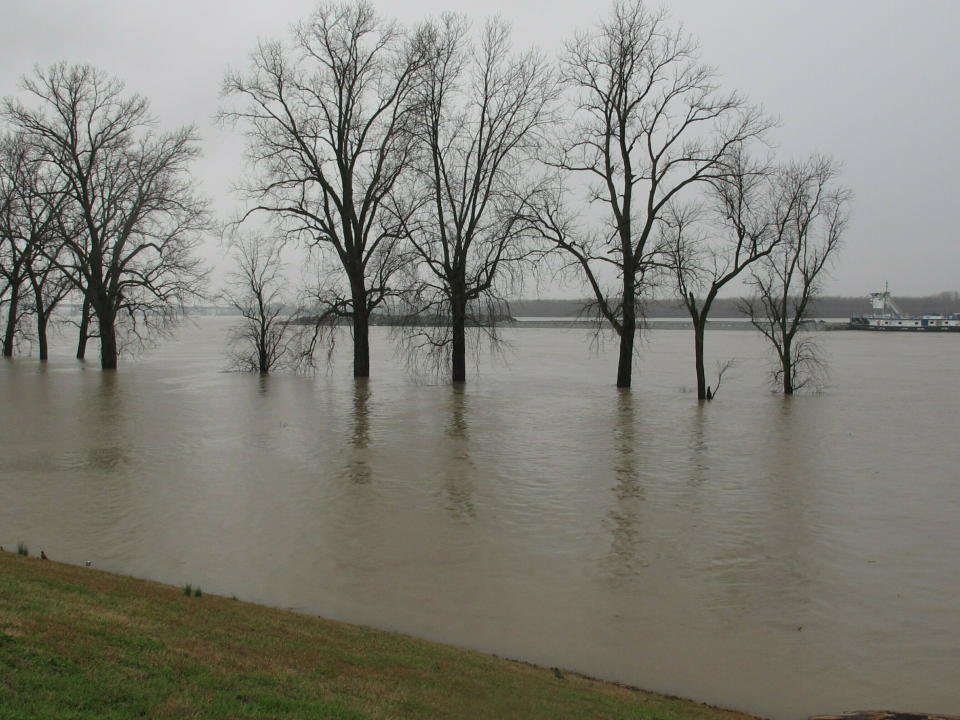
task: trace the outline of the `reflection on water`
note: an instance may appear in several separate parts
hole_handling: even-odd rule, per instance
[[[370,411],[369,406],[371,393],[369,378],[354,378],[352,381],[354,386],[353,393],[352,431],[350,442],[354,448],[361,450],[366,449],[370,440]]]
[[[613,466],[615,505],[608,513],[608,523],[611,528],[611,547],[608,565],[612,581],[617,582],[626,578],[635,579],[638,575],[638,571],[644,564],[640,557],[640,547],[642,538],[640,510],[645,498],[637,457],[638,450],[634,397],[632,392],[618,390],[616,398],[615,416],[609,424],[614,434],[614,446]]]
[[[351,481],[358,484],[365,484],[371,482],[371,469],[369,464],[367,450],[370,440],[370,400],[371,392],[369,378],[355,378],[351,381],[353,385],[353,401],[351,417],[351,433],[348,441],[349,457],[346,472]]]
[[[466,439],[468,428],[466,388],[461,384],[450,386],[450,421],[448,425],[448,433],[451,438],[458,439]]]
[[[466,386],[414,384],[390,355],[386,335],[376,334],[372,379],[353,381],[348,359],[317,378],[220,373],[225,320],[206,319],[142,360],[105,374],[70,359],[69,340],[46,367],[22,359],[0,365],[0,545],[44,547],[52,557],[176,583],[194,582],[213,592],[382,627],[610,678],[784,719],[865,706],[948,712],[960,709],[960,615],[959,450],[954,438],[960,391],[952,382],[960,337],[890,337],[842,333],[824,334],[835,387],[825,395],[781,399],[764,388],[765,347],[750,333],[716,332],[709,343],[719,358],[737,357],[740,374],[732,391],[705,405],[678,388],[690,385],[689,338],[684,332],[650,331],[633,392],[618,392],[610,383],[616,358],[587,352],[587,331],[518,330],[510,337],[516,351],[509,368],[490,366]]]
[[[446,428],[449,442],[445,444],[445,461],[443,467],[444,485],[448,500],[447,508],[451,516],[456,519],[471,519],[476,517],[476,509],[472,500],[473,490],[474,463],[470,453],[467,391],[463,386],[459,384],[449,387],[449,421]]]
[[[75,422],[83,440],[75,450],[61,457],[60,461],[66,470],[84,470],[107,476],[116,475],[122,478],[130,465],[130,447],[127,437],[128,429],[125,425],[130,421],[121,379],[114,373],[96,373],[92,378],[87,391],[79,400]],[[45,369],[44,364],[38,367]]]
[[[690,440],[688,444],[688,450],[691,460],[690,482],[691,486],[697,486],[707,481],[710,472],[709,455],[707,451],[705,429],[707,406],[703,403],[698,403],[693,411],[693,415],[690,425]]]

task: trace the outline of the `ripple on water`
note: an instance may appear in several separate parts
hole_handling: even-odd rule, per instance
[[[66,344],[42,373],[31,360],[1,364],[0,544],[13,546],[20,538],[58,558],[172,582],[202,584],[204,590],[404,631],[789,719],[834,707],[882,706],[950,712],[960,706],[955,670],[960,664],[960,533],[955,532],[960,452],[953,433],[960,389],[941,380],[956,360],[958,336],[920,347],[922,340],[830,332],[822,338],[831,360],[833,388],[823,395],[783,399],[765,390],[765,347],[750,333],[710,333],[710,353],[739,360],[714,403],[698,405],[691,393],[690,339],[684,332],[652,331],[642,350],[635,390],[624,394],[611,386],[612,346],[592,355],[584,331],[509,330],[514,347],[508,365],[486,362],[464,389],[412,381],[390,355],[386,334],[375,328],[372,379],[354,384],[344,355],[331,370],[311,377],[260,377],[222,372],[224,319],[203,319],[180,333],[180,340],[106,375],[68,360]]]

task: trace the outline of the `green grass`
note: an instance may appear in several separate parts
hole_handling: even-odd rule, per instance
[[[260,606],[207,594],[188,598],[181,588],[0,552],[0,720],[36,718],[106,719],[121,718],[527,718],[641,718],[645,720],[749,720],[749,716],[566,673],[560,680],[552,670],[390,633]]]

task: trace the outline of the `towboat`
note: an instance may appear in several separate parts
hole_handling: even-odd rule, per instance
[[[960,314],[935,314],[911,315],[902,313],[892,299],[887,285],[884,291],[871,293],[870,297],[873,313],[849,319],[849,329],[862,330],[903,331],[960,331]]]

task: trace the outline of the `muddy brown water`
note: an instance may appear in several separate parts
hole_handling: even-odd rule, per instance
[[[617,348],[612,344],[591,354],[586,330],[524,329],[506,331],[511,345],[502,361],[479,357],[480,373],[463,390],[412,375],[392,355],[385,329],[375,327],[372,379],[356,384],[343,342],[333,367],[312,377],[260,377],[223,372],[226,318],[204,318],[112,375],[71,359],[66,337],[46,367],[28,358],[0,364],[0,543],[9,549],[21,540],[56,559],[106,569],[401,632],[611,679],[781,719],[864,708],[960,713],[960,382],[960,335],[915,336],[836,332],[820,334],[831,369],[831,387],[822,394],[785,399],[766,391],[766,348],[753,332],[708,333],[709,359],[737,358],[714,403],[699,407],[692,392],[691,335],[684,331],[652,330],[642,347],[635,390],[625,395],[612,386]]]

